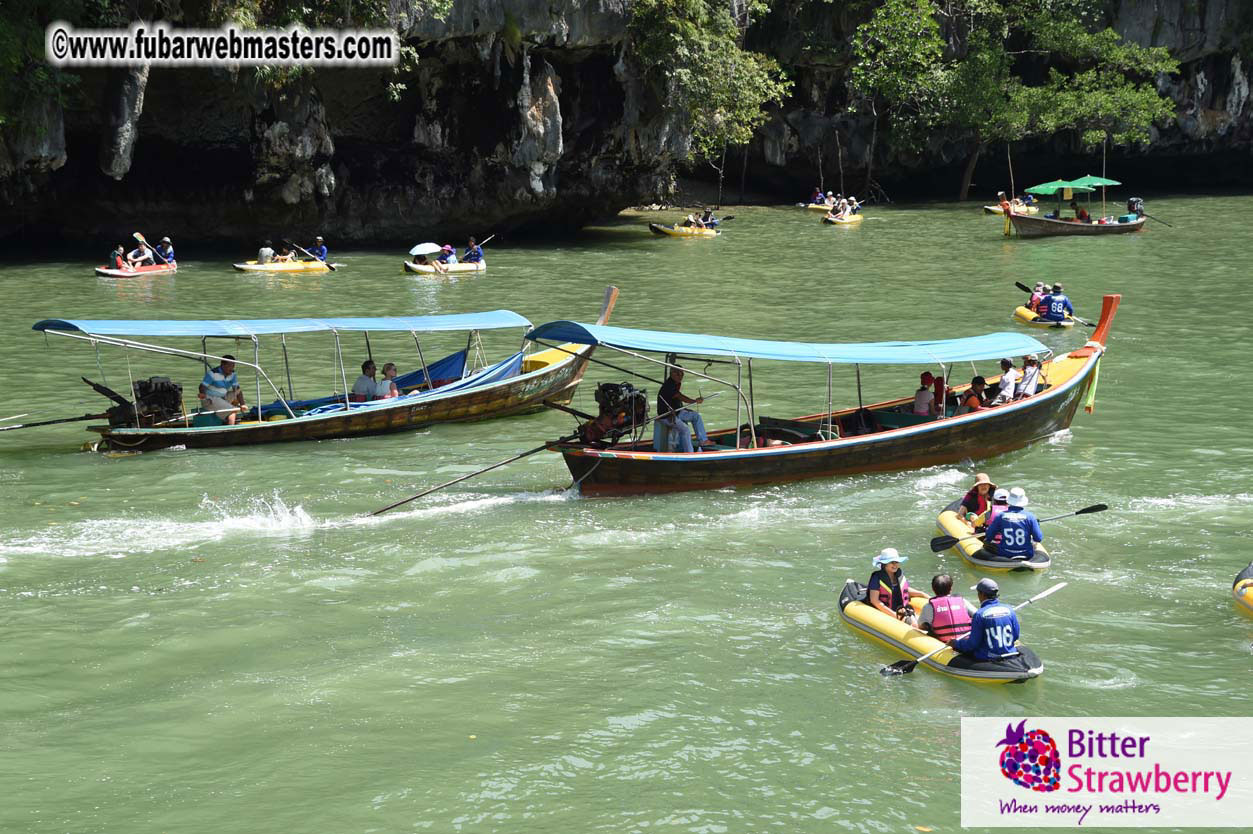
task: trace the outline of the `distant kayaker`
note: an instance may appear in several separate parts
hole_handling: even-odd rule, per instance
[[[1001,375],[997,393],[989,405],[1000,405],[1012,401],[1016,393],[1017,386],[1022,374],[1013,364],[1012,360],[1008,358],[1000,359]]]
[[[461,259],[465,263],[477,263],[482,261],[484,257],[482,249],[478,246],[474,237],[468,238],[468,245]]]
[[[991,497],[996,488],[986,473],[978,473],[974,484],[962,499],[962,508],[967,514],[967,520],[971,520],[975,517],[985,515],[991,503]]]
[[[1022,378],[1018,386],[1017,399],[1033,396],[1037,391],[1040,379],[1040,366],[1038,357],[1035,353],[1023,357],[1024,366],[1022,372]]]
[[[1068,315],[1073,315],[1074,311],[1073,305],[1063,291],[1063,285],[1059,283],[1054,283],[1049,294],[1045,298],[1043,302],[1047,309],[1040,315],[1047,321],[1065,321]]]
[[[911,590],[900,565],[909,558],[902,557],[895,548],[888,547],[883,549],[873,560],[872,564],[875,569],[867,584],[867,600],[877,609],[910,625],[917,624],[913,609],[909,605],[909,599],[918,596],[926,597],[923,593]]]
[[[318,260],[325,262],[328,256],[328,250],[325,244],[322,236],[316,236],[314,245],[308,249],[309,253],[313,255]]]
[[[154,263],[154,258],[152,250],[144,242],[140,242],[139,246],[127,254],[127,262],[133,267],[144,265],[150,265]]]
[[[224,354],[220,365],[206,371],[198,390],[202,413],[212,413],[227,424],[232,425],[236,423],[238,413],[244,406],[244,398],[235,373],[236,361],[232,355]]]
[[[1039,522],[1033,513],[1026,509],[1028,498],[1023,489],[1018,486],[1009,491],[1007,502],[1009,507],[991,520],[987,527],[985,535],[985,540],[996,540],[999,535],[998,555],[1024,560],[1034,556],[1036,542],[1042,542],[1042,534]]]
[[[972,618],[978,610],[972,603],[958,595],[952,595],[952,579],[949,575],[941,574],[933,577],[931,584],[934,595],[924,606],[918,617],[918,628],[946,644],[970,632]]]
[[[1004,191],[998,191],[997,195],[1000,207],[1003,213],[1007,215],[1013,213],[1013,209],[1012,205]]]
[[[986,379],[982,376],[974,376],[971,382],[970,388],[961,395],[961,403],[957,410],[955,415],[961,415],[987,408],[986,392]]]
[[[1029,300],[1027,306],[1029,310],[1038,314],[1042,314],[1044,308],[1040,307],[1047,293],[1043,281],[1036,281]]]
[[[699,218],[700,222],[703,227],[711,227],[719,223],[713,215],[711,208],[705,208],[702,213],[701,217]]]
[[[130,271],[134,271],[134,267],[127,261],[124,246],[119,243],[110,253],[106,261],[109,268]]]
[[[1020,625],[1016,614],[1010,606],[999,601],[999,586],[994,580],[985,577],[978,582],[976,589],[980,605],[971,618],[969,633],[951,642],[952,648],[961,653],[971,655],[978,661],[994,661],[1017,656],[1018,652],[1015,644],[1020,635]]]
[[[847,199],[849,212],[850,215],[854,215],[859,213],[861,205],[853,195],[849,195]]]
[[[170,238],[168,236],[162,237],[156,248],[156,252],[165,263],[172,265],[176,263],[173,246]]]
[[[275,258],[275,253],[270,240],[265,240],[257,253],[257,260],[258,264],[267,264],[272,262]]]
[[[824,196],[821,188],[816,186],[809,200],[809,204],[818,204],[824,202]]]
[[[836,196],[834,192],[828,191],[825,196],[825,199],[821,202],[823,202],[830,208],[834,207],[837,202]]]

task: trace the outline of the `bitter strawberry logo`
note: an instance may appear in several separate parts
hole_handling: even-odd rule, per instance
[[[1059,789],[1060,763],[1057,745],[1047,731],[1036,729],[1025,731],[1025,719],[1016,728],[1011,724],[1007,724],[1005,737],[996,746],[1007,745],[1000,755],[1000,768],[1004,776],[1019,785],[1035,792],[1051,792]]]

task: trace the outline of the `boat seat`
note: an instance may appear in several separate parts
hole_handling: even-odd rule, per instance
[[[882,411],[874,413],[883,430],[901,428],[916,425],[933,421],[933,416],[921,415],[891,411]]]

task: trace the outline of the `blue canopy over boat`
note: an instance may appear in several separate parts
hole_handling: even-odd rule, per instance
[[[347,332],[408,332],[469,331],[532,326],[530,321],[512,311],[497,310],[489,312],[407,317],[357,317],[233,320],[82,320],[50,319],[37,322],[32,328],[37,331],[79,331],[87,334],[121,336],[252,337],[264,335],[342,331]]]
[[[1004,332],[966,338],[927,341],[827,344],[747,339],[635,329],[582,323],[562,320],[543,324],[527,333],[526,338],[534,341],[547,340],[665,353],[681,353],[788,361],[851,364],[919,364],[970,361],[1051,352],[1045,345],[1025,334]]]

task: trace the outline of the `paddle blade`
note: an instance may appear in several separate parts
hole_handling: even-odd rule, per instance
[[[1079,510],[1074,513],[1076,515],[1080,515],[1101,512],[1108,509],[1108,505],[1104,504],[1097,504]]]
[[[147,242],[143,234],[138,232],[134,232],[133,235],[134,239],[140,243],[147,244]]]
[[[904,660],[895,662],[887,666],[881,667],[880,674],[886,676],[897,676],[911,673],[918,664],[918,660]]]
[[[930,540],[930,548],[932,552],[937,553],[951,548],[959,540],[955,537],[951,536],[939,536]]]
[[[1021,290],[1029,294],[1034,291],[1021,282],[1015,282],[1015,286]]]

